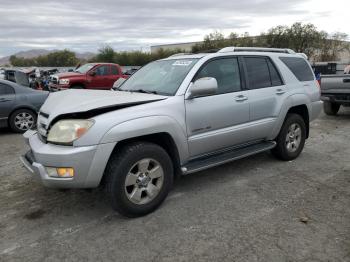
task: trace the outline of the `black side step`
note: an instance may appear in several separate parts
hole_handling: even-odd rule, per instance
[[[188,163],[181,168],[184,174],[188,174],[196,172],[216,166],[220,165],[236,160],[252,155],[272,149],[276,146],[276,142],[272,141],[266,141],[261,143],[255,144],[240,148],[232,149],[234,150],[227,151],[201,158],[193,160]]]

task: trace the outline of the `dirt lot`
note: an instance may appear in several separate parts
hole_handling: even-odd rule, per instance
[[[82,190],[61,191],[44,188],[29,176],[18,160],[18,156],[26,151],[22,137],[5,130],[0,131],[0,261],[101,261],[269,261],[350,261],[350,110],[342,111],[338,117],[322,116],[312,124],[311,135],[301,156],[297,160],[290,162],[277,161],[267,152],[236,162],[179,179],[173,191],[158,211],[145,217],[136,219],[125,219],[111,210],[101,190],[86,191]]]

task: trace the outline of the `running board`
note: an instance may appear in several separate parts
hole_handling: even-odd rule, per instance
[[[189,174],[220,165],[236,160],[252,155],[272,149],[276,146],[276,142],[272,141],[268,141],[256,144],[255,144],[240,148],[232,149],[234,150],[227,151],[193,160],[186,164],[181,169],[184,175]]]

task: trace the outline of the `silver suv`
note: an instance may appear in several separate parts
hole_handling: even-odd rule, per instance
[[[299,156],[309,135],[309,122],[315,119],[321,111],[320,90],[311,68],[304,55],[287,49],[241,48],[228,47],[214,53],[176,55],[150,63],[135,73],[115,91],[69,90],[51,94],[39,112],[36,132],[32,130],[24,134],[31,149],[21,159],[25,166],[41,180],[45,186],[60,188],[93,188],[104,184],[113,208],[126,216],[132,217],[144,215],[156,209],[166,197],[172,186],[174,177],[199,171],[268,150],[281,160],[292,160]]]

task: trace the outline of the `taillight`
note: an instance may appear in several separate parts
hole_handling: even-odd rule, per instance
[[[321,79],[317,79],[319,80],[316,80],[316,82],[319,88],[321,88]]]
[[[321,79],[319,79],[315,81],[319,91],[320,96],[321,94]]]

